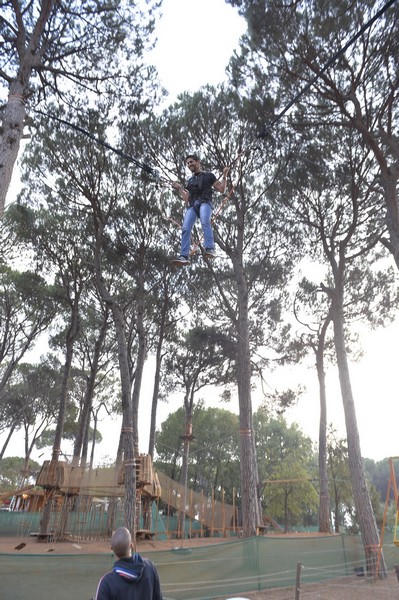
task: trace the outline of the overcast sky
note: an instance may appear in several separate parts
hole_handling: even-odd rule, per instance
[[[246,31],[246,21],[238,15],[238,11],[223,0],[163,0],[161,8],[163,15],[157,23],[156,32],[158,40],[156,47],[150,55],[150,60],[158,69],[161,82],[173,97],[184,91],[195,91],[204,84],[220,84],[225,78],[225,69],[241,35]]]

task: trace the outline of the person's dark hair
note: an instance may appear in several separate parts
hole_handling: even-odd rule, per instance
[[[196,161],[200,161],[200,157],[196,154],[190,154],[185,157],[185,161],[186,161],[190,158],[191,158]]]
[[[132,541],[131,539],[131,535],[128,529],[124,527],[118,527],[113,533],[111,539],[111,547],[113,551],[118,558],[124,558],[131,555],[131,545]]]

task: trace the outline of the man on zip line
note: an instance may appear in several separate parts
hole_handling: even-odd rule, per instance
[[[222,181],[218,181],[216,177],[213,173],[202,170],[200,158],[197,154],[189,154],[185,159],[186,165],[192,174],[187,183],[185,188],[178,182],[173,183],[173,188],[177,190],[180,196],[185,203],[187,207],[182,226],[181,249],[180,256],[172,261],[173,265],[180,267],[186,266],[190,264],[189,256],[190,252],[191,232],[198,217],[200,219],[204,237],[204,243],[205,249],[204,256],[209,259],[215,257],[214,250],[214,241],[211,223],[211,218],[213,209],[212,202],[212,194],[213,188],[224,194],[226,187],[226,180],[229,167],[224,167]]]

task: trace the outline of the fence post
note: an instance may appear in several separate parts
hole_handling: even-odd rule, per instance
[[[299,600],[300,596],[300,584],[301,570],[302,566],[301,562],[298,562],[297,565],[296,577],[295,592],[295,600]]]

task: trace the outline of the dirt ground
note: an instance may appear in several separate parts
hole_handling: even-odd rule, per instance
[[[399,584],[395,571],[390,571],[387,578],[381,580],[373,581],[366,577],[359,577],[352,575],[345,578],[330,580],[321,584],[309,584],[301,585],[297,596],[294,587],[288,588],[277,588],[245,593],[244,597],[250,600],[369,600],[399,600]],[[110,553],[110,540],[98,541],[72,541],[37,543],[34,538],[12,537],[14,538],[0,538],[0,553],[44,554],[48,553],[61,554],[97,554]],[[176,539],[166,541],[140,541],[137,545],[137,550],[145,555],[148,551],[161,550],[170,550],[176,546]],[[185,543],[193,548],[197,546],[224,543],[221,538],[188,539]]]

